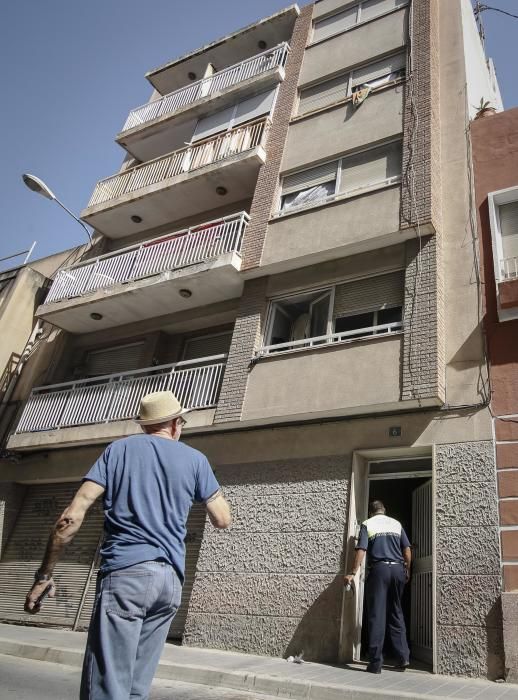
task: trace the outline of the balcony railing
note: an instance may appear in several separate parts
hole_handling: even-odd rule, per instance
[[[362,329],[357,329],[304,339],[263,346],[257,351],[256,356],[258,358],[270,356],[282,352],[286,352],[324,346],[339,342],[358,340],[364,340],[373,337],[382,337],[385,335],[402,331],[403,327],[402,322],[391,322],[393,323],[383,324]]]
[[[145,104],[131,111],[122,129],[123,132],[167,114],[173,113],[179,109],[200,99],[211,96],[241,82],[266,72],[274,68],[284,66],[289,50],[288,44],[284,43],[278,46],[216,73],[209,77],[200,80],[166,95],[161,98]]]
[[[141,398],[146,394],[157,391],[172,390],[184,407],[200,409],[214,407],[217,402],[227,355],[216,355],[210,357],[154,367],[135,371],[103,376],[72,382],[34,388],[26,404],[15,432],[20,433],[45,431],[63,428],[131,419],[137,415]]]
[[[158,274],[164,271],[178,269],[215,258],[226,253],[240,251],[243,235],[249,220],[248,215],[244,212],[233,216],[193,227],[89,260],[59,271],[44,302],[46,304],[83,295],[96,290]]]
[[[264,144],[269,126],[269,120],[264,118],[235,129],[230,130],[215,137],[202,141],[159,158],[147,162],[98,182],[87,207],[100,204],[179,175],[191,172],[205,166],[247,151]]]
[[[501,272],[503,280],[514,279],[518,278],[518,256],[506,258],[501,260]]]

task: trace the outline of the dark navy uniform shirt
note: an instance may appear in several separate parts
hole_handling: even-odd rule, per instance
[[[375,515],[364,522],[361,527],[359,538],[356,549],[366,550],[369,564],[377,563],[377,561],[404,562],[403,551],[406,548],[411,546],[404,529],[398,521],[385,515]]]

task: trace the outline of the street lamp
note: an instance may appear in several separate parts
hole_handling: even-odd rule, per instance
[[[34,175],[26,173],[22,175],[23,181],[28,188],[34,192],[38,193],[50,200],[56,201],[59,205],[83,227],[87,234],[90,243],[92,243],[92,238],[90,232],[84,223],[77,217],[60,201],[43,181]]]

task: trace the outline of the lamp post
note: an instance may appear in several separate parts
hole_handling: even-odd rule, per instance
[[[60,201],[43,181],[37,177],[31,174],[26,173],[22,175],[23,181],[28,188],[50,200],[56,201],[63,209],[83,227],[87,234],[90,244],[92,243],[92,238],[90,232],[84,223],[77,217]]]

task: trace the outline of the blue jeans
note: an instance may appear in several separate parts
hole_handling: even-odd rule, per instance
[[[90,625],[81,681],[80,700],[143,700],[147,698],[171,622],[181,602],[181,583],[173,567],[162,561],[146,561],[130,567],[98,576],[95,604]]]

